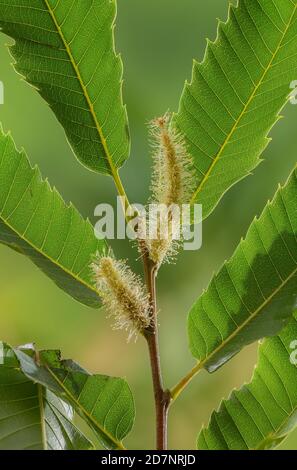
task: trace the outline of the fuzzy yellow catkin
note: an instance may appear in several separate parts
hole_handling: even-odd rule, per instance
[[[128,341],[133,337],[137,338],[138,333],[140,333],[150,326],[151,322],[149,297],[145,291],[145,289],[139,277],[135,275],[123,260],[117,260],[112,256],[103,256],[97,255],[91,266],[96,284],[96,285],[108,314],[115,319],[114,328],[128,330]]]
[[[150,258],[158,268],[164,261],[168,262],[173,261],[178,251],[180,240],[174,238],[172,234],[177,232],[174,220],[170,221],[166,215],[166,213],[162,214],[162,211],[160,217],[156,220],[149,222],[153,226],[154,232],[154,238],[147,238],[146,242]]]
[[[194,185],[193,161],[187,150],[183,136],[176,130],[171,122],[171,114],[167,112],[164,116],[154,119],[151,123],[150,128],[151,138],[153,149],[153,171],[151,188],[152,192],[152,198],[155,202],[169,206],[173,204],[179,205],[188,203],[193,193]]]
[[[150,257],[155,264],[159,266],[165,261],[169,261],[174,258],[178,250],[179,244],[176,235],[180,236],[179,227],[180,219],[173,216],[166,210],[174,205],[180,206],[189,202],[194,189],[194,166],[192,160],[187,151],[186,145],[182,135],[176,131],[171,122],[171,114],[167,112],[164,116],[153,120],[150,126],[152,145],[154,150],[153,157],[153,169],[151,189],[152,191],[152,202],[163,206],[160,215],[154,220],[149,223],[155,225],[155,232],[157,236],[153,238],[147,237],[147,245]]]

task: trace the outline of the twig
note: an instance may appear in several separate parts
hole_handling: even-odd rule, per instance
[[[197,365],[193,367],[193,369],[178,382],[170,391],[170,397],[171,403],[177,399],[178,397],[187,386],[192,380],[200,371],[203,367],[204,363],[198,363]]]
[[[156,267],[149,258],[148,254],[144,246],[142,249],[142,256],[147,287],[150,296],[151,308],[151,315],[152,319],[150,327],[144,331],[144,336],[147,341],[149,352],[151,367],[154,393],[156,416],[156,446],[157,450],[167,450],[167,425],[168,411],[170,403],[170,392],[164,389],[161,369],[158,336],[157,309],[156,300],[156,277],[157,271]]]

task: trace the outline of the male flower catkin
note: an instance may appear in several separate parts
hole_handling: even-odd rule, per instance
[[[152,121],[150,127],[151,138],[153,150],[153,171],[151,188],[152,192],[152,198],[155,202],[169,206],[173,204],[179,205],[188,203],[193,193],[194,187],[194,182],[193,161],[187,151],[186,144],[182,135],[176,130],[171,122],[171,114],[167,112],[163,117],[157,118]]]
[[[115,318],[114,329],[123,329],[129,332],[128,340],[142,332],[151,325],[149,296],[146,294],[145,289],[139,277],[135,275],[123,260],[115,260],[111,255],[103,256],[97,255],[97,256],[91,267],[94,275],[95,282],[103,302],[109,315]]]
[[[159,214],[148,222],[154,226],[154,232],[157,236],[147,238],[147,245],[150,257],[155,264],[159,267],[165,260],[169,261],[174,257],[177,252],[181,235],[180,225],[181,221],[179,212],[176,216],[174,207],[178,207],[189,202],[194,190],[194,179],[193,162],[187,151],[185,142],[181,134],[178,133],[171,122],[171,114],[167,112],[164,116],[153,120],[150,127],[152,144],[154,150],[153,157],[153,169],[151,189],[152,191],[152,203],[159,205]]]

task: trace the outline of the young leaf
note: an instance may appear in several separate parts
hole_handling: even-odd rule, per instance
[[[116,13],[116,0],[82,0],[78,1],[68,0],[16,0],[12,2],[0,0],[0,26],[5,33],[15,39],[15,44],[10,50],[16,61],[15,68],[25,79],[37,89],[40,94],[49,104],[64,128],[68,139],[77,157],[85,166],[94,171],[117,176],[117,170],[129,155],[130,142],[126,111],[122,101],[122,63],[120,57],[115,54],[114,43],[113,26]]]
[[[226,362],[246,345],[263,337],[277,334],[292,315],[297,301],[297,212],[296,208],[297,194],[297,165],[285,186],[279,188],[272,202],[268,203],[259,219],[255,219],[249,229],[245,240],[242,240],[232,257],[212,280],[206,292],[203,293],[191,310],[188,324],[191,353],[201,362],[198,367],[204,367],[211,373]]]
[[[91,278],[90,266],[92,255],[103,250],[105,246],[105,242],[96,238],[92,227],[89,221],[85,221],[71,204],[67,206],[55,189],[51,189],[47,181],[42,179],[38,168],[32,169],[24,152],[18,152],[11,137],[4,134],[0,126],[0,242],[9,246],[26,255],[60,287],[78,301],[82,303],[95,308],[100,306],[100,298]]]
[[[0,372],[0,449],[6,450],[88,450],[93,448],[92,444],[75,426],[72,422],[74,412],[71,407],[47,389],[27,378],[19,368],[19,363],[11,348],[4,344],[3,357],[1,357]]]
[[[222,402],[219,411],[213,413],[209,425],[202,430],[198,438],[198,448],[202,450],[266,450],[271,449],[280,444],[297,425],[297,364],[292,357],[292,346],[297,338],[297,317],[295,316],[284,330],[276,337],[267,339],[259,348],[259,360],[251,382],[243,387],[238,391],[234,391],[229,399]]]
[[[296,79],[297,71],[297,0],[283,0],[279,2],[263,0],[239,0],[238,6],[230,5],[228,22],[219,22],[217,37],[215,43],[208,41],[205,57],[202,63],[194,63],[192,81],[186,84],[181,98],[179,111],[175,119],[176,126],[186,140],[189,150],[193,157],[196,169],[197,186],[192,198],[192,203],[202,203],[204,218],[210,214],[226,191],[237,182],[249,174],[260,162],[260,156],[268,143],[267,133],[279,118],[279,112],[286,102],[289,94],[291,81]]]
[[[31,380],[49,390],[66,402],[83,418],[96,434],[103,446],[109,449],[124,449],[122,442],[132,428],[135,415],[134,403],[131,391],[125,380],[101,375],[91,375],[71,361],[61,361],[56,351],[39,354],[40,363],[22,351],[14,349],[14,351],[18,359],[22,372]]]

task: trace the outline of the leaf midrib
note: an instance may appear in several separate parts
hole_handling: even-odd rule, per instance
[[[294,276],[297,272],[297,266],[288,277],[282,282],[278,288],[274,290],[272,294],[268,297],[265,300],[255,311],[252,315],[251,315],[229,336],[209,355],[201,361],[196,365],[196,371],[197,371],[204,367],[212,358],[214,356],[222,349],[243,329],[266,307],[272,300],[276,294],[280,292],[284,287]]]
[[[42,440],[43,450],[47,450],[48,449],[47,442],[46,428],[45,421],[44,402],[43,395],[43,387],[39,384],[37,384],[37,391],[39,406],[40,412],[41,428],[41,432]]]
[[[42,257],[46,258],[47,259],[56,266],[80,284],[97,294],[99,298],[100,294],[98,290],[93,286],[91,284],[87,284],[82,278],[76,277],[78,276],[60,264],[46,253],[41,251],[38,247],[34,246],[36,245],[30,241],[21,234],[20,234],[18,230],[17,230],[5,219],[1,213],[0,214],[0,218],[4,223],[6,225],[16,234],[18,235],[18,237],[30,246]]]
[[[197,189],[194,193],[191,199],[191,205],[198,201],[197,200],[199,194],[202,190],[207,181],[215,166],[218,162],[222,154],[233,135],[237,129],[239,124],[241,120],[245,114],[252,101],[255,97],[258,90],[271,67],[281,47],[281,45],[290,27],[297,8],[297,3],[294,7],[293,12],[278,44],[274,53],[273,54],[258,83],[255,87],[252,93],[244,107],[238,118],[235,122],[231,130],[227,136],[215,158],[213,160],[209,168],[205,174],[199,185]]]
[[[66,51],[69,57],[70,61],[80,85],[84,96],[86,100],[92,117],[101,141],[104,151],[106,159],[110,168],[111,173],[114,179],[118,181],[118,173],[116,168],[112,160],[102,129],[98,120],[90,97],[81,75],[79,68],[76,63],[68,43],[58,22],[54,13],[54,11],[49,4],[48,0],[44,0],[45,5],[51,17],[57,31],[62,41]]]
[[[295,408],[293,408],[291,412],[287,414],[285,418],[280,425],[267,436],[267,438],[262,440],[256,448],[251,450],[262,450],[261,447],[263,444],[269,440],[273,441],[272,442],[276,439],[285,439],[288,433],[284,433],[284,435],[278,435],[278,434],[281,430],[283,428],[284,424],[288,422],[296,412],[297,408],[296,406]],[[278,445],[282,444],[280,442]]]
[[[277,439],[285,439],[287,435],[287,433],[286,433],[282,436],[278,434],[283,427],[285,423],[286,423],[291,419],[294,414],[295,412],[296,414],[297,407],[293,408],[292,407],[292,411],[286,415],[284,419],[278,427],[268,434],[266,438],[261,440],[261,442],[255,447],[248,447],[248,450],[263,450],[263,443],[268,442],[270,439],[271,443]],[[201,430],[205,437],[205,434],[206,428],[204,428],[204,429]],[[237,428],[238,431],[242,438],[242,435],[238,427]],[[257,403],[262,407],[262,406],[258,400],[257,399]],[[229,445],[226,443],[229,450],[230,450]],[[209,450],[211,449],[210,448],[207,443],[207,445]],[[253,420],[254,424],[256,425],[255,421]],[[282,444],[281,443],[280,441],[278,445]],[[247,385],[249,385],[253,382],[249,382],[251,383]],[[244,442],[246,441],[243,438]]]
[[[98,428],[103,435],[104,435],[112,442],[116,445],[117,449],[121,450],[125,450],[125,448],[122,443],[115,438],[93,418],[93,417],[81,404],[69,391],[62,381],[56,375],[47,365],[46,367],[47,371],[48,371],[57,383],[58,383],[65,393],[69,398],[71,400],[77,405],[93,424],[96,428]]]

